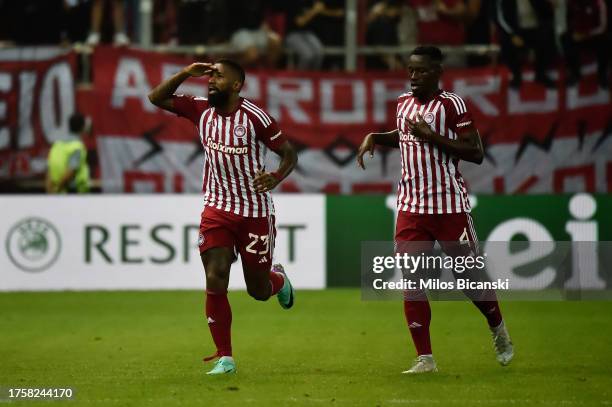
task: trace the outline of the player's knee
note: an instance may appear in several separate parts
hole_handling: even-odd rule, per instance
[[[229,271],[232,264],[223,260],[216,260],[208,263],[205,268],[207,281],[215,281],[222,282],[226,281],[229,277]]]

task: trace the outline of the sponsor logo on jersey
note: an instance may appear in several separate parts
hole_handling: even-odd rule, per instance
[[[468,126],[472,124],[472,121],[467,121],[465,122],[457,123],[456,127],[458,128],[462,128]]]
[[[410,133],[411,134],[407,134],[401,133],[399,137],[400,141],[400,142],[417,141],[419,140],[419,138],[415,136],[414,136]]]
[[[213,150],[215,150],[225,154],[244,155],[248,154],[248,147],[244,146],[229,146],[219,143],[215,142],[211,137],[207,137],[207,147]]]
[[[58,230],[48,221],[41,218],[32,217],[24,219],[13,226],[8,233],[6,239],[6,247],[8,256],[14,265],[23,270],[29,272],[39,272],[48,269],[57,259],[60,253],[61,247],[61,240]]]
[[[198,239],[198,246],[202,246],[204,244],[205,240],[204,236],[203,234],[199,234]]]

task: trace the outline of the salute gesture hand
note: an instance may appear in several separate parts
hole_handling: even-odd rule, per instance
[[[185,72],[194,77],[198,77],[206,75],[211,75],[216,69],[212,63],[194,63],[185,68]]]
[[[407,123],[410,130],[413,135],[419,138],[424,140],[428,140],[434,134],[432,130],[428,124],[424,120],[420,113],[419,113],[414,121],[407,118]]]

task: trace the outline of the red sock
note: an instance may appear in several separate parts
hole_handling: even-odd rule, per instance
[[[217,356],[232,356],[231,337],[231,329],[232,315],[230,305],[227,296],[227,292],[214,292],[208,289],[206,292],[206,313],[208,324],[212,337],[217,349]]]
[[[498,302],[496,299],[491,301],[473,301],[473,303],[480,311],[486,318],[489,326],[492,327],[496,327],[500,325],[502,321],[502,317]]]
[[[432,353],[429,328],[431,319],[431,311],[429,303],[427,299],[422,300],[404,300],[404,312],[406,320],[418,355],[428,355]]]
[[[280,273],[275,272],[271,271],[270,274],[271,292],[271,296],[276,295],[284,285],[284,276]]]

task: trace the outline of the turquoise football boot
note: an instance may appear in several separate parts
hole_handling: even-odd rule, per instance
[[[219,358],[212,369],[205,374],[209,375],[218,375],[236,373],[236,365],[234,359],[230,356],[224,356]]]
[[[289,309],[293,306],[294,302],[295,293],[290,281],[281,264],[276,264],[272,266],[272,272],[276,272],[282,274],[284,278],[284,282],[283,286],[277,294],[277,298],[280,304],[283,309]]]

